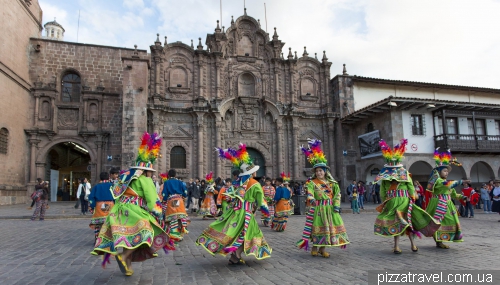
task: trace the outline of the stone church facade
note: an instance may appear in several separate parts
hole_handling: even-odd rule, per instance
[[[368,78],[348,74],[344,65],[343,73],[330,78],[330,63],[324,51],[320,57],[309,55],[305,46],[301,55],[285,49],[276,29],[270,35],[262,29],[259,21],[245,14],[232,21],[227,30],[217,24],[213,33],[195,43],[168,42],[157,35],[156,41],[146,50],[67,42],[63,40],[64,28],[54,20],[42,26],[42,12],[37,0],[0,0],[7,16],[0,19],[5,49],[0,55],[0,83],[4,86],[0,109],[0,159],[9,163],[0,164],[0,205],[27,202],[38,177],[51,181],[51,200],[67,200],[74,195],[79,177],[86,177],[96,184],[100,172],[115,167],[125,169],[133,164],[142,133],[146,131],[160,133],[164,139],[156,169],[163,173],[174,167],[182,178],[202,177],[212,170],[216,176],[229,177],[233,166],[217,157],[215,147],[237,147],[240,142],[245,143],[256,164],[260,165],[258,176],[276,177],[282,172],[289,173],[294,181],[305,181],[311,174],[309,165],[298,148],[310,138],[320,138],[333,175],[340,183],[342,190],[352,180],[372,181],[383,164],[380,154],[366,157],[362,153],[363,138],[374,132],[394,146],[401,137],[409,138],[412,148],[407,153],[407,168],[424,182],[432,167],[431,157],[435,147],[451,148],[465,166],[454,174],[454,179],[471,177],[476,184],[500,176],[500,165],[497,159],[500,136],[500,109],[498,89]],[[377,148],[374,140],[363,148]]]
[[[199,177],[212,170],[217,176],[230,177],[231,166],[217,158],[215,147],[236,147],[241,141],[252,149],[263,171],[259,175],[276,177],[283,171],[291,174],[294,179],[307,179],[304,173],[305,161],[298,148],[310,137],[317,137],[323,140],[326,146],[333,146],[332,138],[328,136],[328,130],[334,127],[335,114],[331,112],[332,97],[329,88],[330,64],[324,54],[321,60],[309,56],[305,48],[301,58],[290,51],[283,57],[283,43],[275,30],[271,38],[254,18],[244,15],[232,21],[230,27],[224,31],[217,25],[215,33],[207,35],[205,48],[200,41],[197,47],[186,45],[182,43],[161,43],[159,38],[151,48],[151,62],[148,103],[148,130],[162,133],[164,139],[163,156],[167,158],[160,162],[159,169],[166,170],[174,166],[184,177]],[[186,167],[179,169],[172,164],[171,152],[177,146],[186,154]]]
[[[279,38],[277,31],[271,36],[261,29],[259,22],[246,14],[233,21],[227,30],[216,27],[214,34],[208,34],[204,46],[200,40],[196,47],[177,42],[167,43],[167,39],[162,43],[158,36],[150,51],[74,43],[38,37],[31,39],[30,68],[32,104],[30,110],[34,125],[24,129],[30,145],[29,179],[32,185],[37,177],[48,177],[52,163],[60,154],[51,154],[57,146],[65,142],[72,142],[88,151],[88,171],[94,184],[100,171],[107,171],[115,165],[124,169],[133,164],[141,134],[145,131],[161,133],[164,141],[156,168],[162,173],[174,167],[182,178],[201,177],[212,170],[216,176],[230,177],[231,165],[217,158],[215,147],[236,147],[241,142],[246,144],[256,163],[262,166],[259,175],[277,177],[281,171],[290,173],[294,180],[305,180],[309,174],[305,159],[298,147],[314,137],[321,139],[330,162],[334,160],[333,130],[338,117],[332,110],[333,98],[329,85],[331,64],[324,53],[320,59],[308,54],[305,47],[301,57],[289,50],[283,54],[284,43]]]

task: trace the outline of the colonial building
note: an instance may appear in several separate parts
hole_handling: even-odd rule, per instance
[[[392,146],[398,143],[401,138],[409,139],[404,163],[415,179],[425,185],[434,165],[432,157],[435,148],[450,149],[453,155],[462,163],[461,167],[454,166],[449,178],[457,180],[466,178],[471,180],[474,187],[500,176],[500,161],[497,157],[500,153],[500,90],[496,89],[415,82],[370,78],[343,74],[332,79],[333,89],[339,90],[339,111],[341,115],[345,155],[339,163],[345,165],[345,173],[340,173],[348,180],[357,179],[371,182],[384,164],[377,143],[380,138],[385,140]]]
[[[217,158],[215,147],[236,147],[241,142],[245,143],[256,164],[261,166],[258,175],[276,177],[283,171],[289,173],[294,180],[306,180],[310,173],[310,166],[298,149],[310,138],[320,138],[333,174],[344,186],[351,179],[370,181],[383,162],[376,148],[376,140],[381,137],[392,144],[402,137],[409,138],[412,149],[408,151],[406,164],[417,179],[424,180],[432,167],[431,156],[435,146],[450,147],[465,165],[453,174],[462,177],[473,177],[476,172],[480,181],[497,176],[500,166],[494,155],[498,154],[499,90],[491,89],[375,79],[348,75],[346,71],[331,80],[329,62],[325,52],[318,57],[309,54],[306,47],[299,54],[291,49],[283,50],[285,43],[279,37],[277,28],[270,35],[262,29],[259,21],[247,15],[246,11],[226,28],[216,24],[214,32],[190,45],[157,37],[148,50],[75,43],[63,41],[64,27],[55,21],[47,23],[44,37],[41,24],[41,10],[36,1],[1,1],[11,19],[1,19],[8,41],[9,53],[1,53],[0,80],[6,87],[0,110],[0,158],[9,162],[0,166],[0,204],[25,202],[32,190],[37,176],[51,181],[51,200],[66,199],[74,195],[78,177],[88,177],[95,184],[99,173],[115,166],[125,169],[132,165],[141,136],[144,131],[161,133],[164,141],[156,168],[160,173],[174,167],[182,178],[200,177],[212,170],[216,176],[230,177],[231,165]],[[20,26],[21,32],[12,32]]]

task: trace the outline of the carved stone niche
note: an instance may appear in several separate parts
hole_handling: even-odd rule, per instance
[[[237,61],[240,62],[246,62],[255,63],[257,59],[256,57],[246,56],[237,56]]]
[[[239,99],[243,105],[257,105],[258,103],[258,98],[254,97],[239,97]]]
[[[173,94],[186,94],[190,92],[191,90],[191,88],[187,87],[168,87],[168,91]]]
[[[310,95],[308,95],[308,93],[304,95],[300,95],[300,99],[303,101],[317,102],[319,98],[318,96]]]

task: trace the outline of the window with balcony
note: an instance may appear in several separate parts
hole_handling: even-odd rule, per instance
[[[476,135],[477,135],[479,140],[485,139],[486,132],[485,131],[485,120],[483,119],[477,119],[475,120],[476,124]]]
[[[457,139],[457,136],[453,136],[457,134],[458,134],[457,119],[458,118],[446,118],[446,122],[448,138],[451,139]]]
[[[486,135],[485,130],[485,120],[483,119],[476,119],[475,122],[475,132],[474,129],[474,123],[473,121],[471,118],[467,119],[468,127],[468,132],[469,136],[466,137],[469,139],[474,139],[474,134],[478,137],[476,138],[480,140],[484,139],[484,135]]]
[[[498,120],[496,120],[495,123],[495,134],[498,136],[500,136],[500,121]]]
[[[412,114],[411,117],[411,123],[412,131],[412,135],[424,135],[423,116],[424,115],[418,114]]]

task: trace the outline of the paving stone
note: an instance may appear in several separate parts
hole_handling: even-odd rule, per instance
[[[420,250],[416,253],[411,252],[409,240],[404,236],[401,240],[402,255],[392,254],[392,239],[373,235],[373,223],[377,214],[369,212],[360,215],[342,215],[351,243],[346,249],[332,248],[326,250],[331,254],[331,258],[312,257],[310,253],[296,248],[295,243],[301,236],[306,216],[291,216],[286,231],[282,233],[273,232],[268,228],[262,228],[265,237],[273,249],[272,257],[264,260],[257,260],[253,257],[243,257],[248,264],[239,266],[228,266],[226,257],[209,255],[203,248],[193,244],[197,237],[210,223],[194,216],[189,227],[190,233],[173,254],[160,253],[160,257],[140,263],[133,263],[135,275],[127,278],[119,271],[114,258],[105,270],[101,268],[101,257],[91,256],[93,233],[88,227],[88,219],[68,219],[60,215],[41,223],[10,219],[1,220],[4,230],[0,232],[0,240],[13,242],[0,244],[2,255],[0,262],[0,284],[158,284],[293,284],[367,284],[367,270],[386,270],[391,269],[406,270],[410,267],[414,270],[455,269],[458,260],[467,260],[471,269],[495,270],[498,258],[494,253],[498,243],[498,236],[491,231],[498,226],[498,215],[479,215],[474,219],[461,219],[465,242],[452,244],[449,250],[438,249],[431,238],[417,239],[417,244]],[[53,205],[51,209],[57,210],[61,206]],[[0,206],[0,218],[5,214]],[[20,214],[27,209],[14,211]]]

